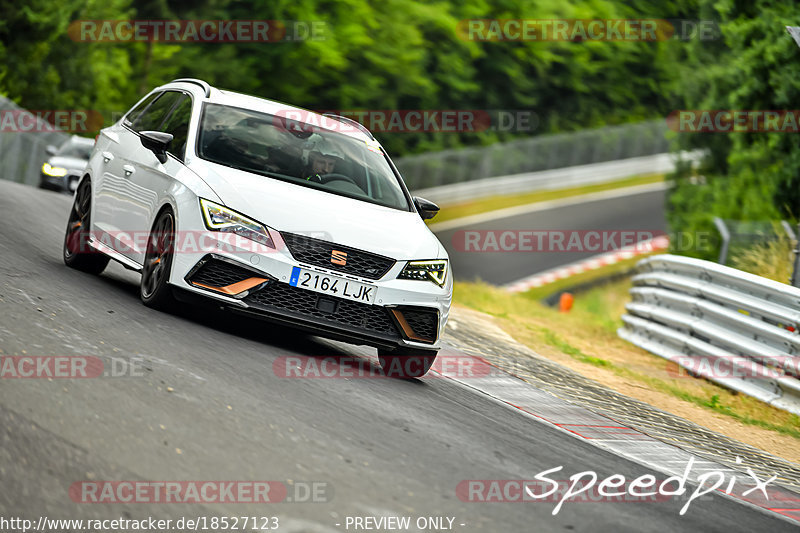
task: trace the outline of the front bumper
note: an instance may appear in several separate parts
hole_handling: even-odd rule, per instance
[[[196,251],[182,250],[177,242],[170,283],[181,290],[179,294],[184,300],[192,296],[212,299],[225,308],[238,313],[300,328],[318,335],[354,343],[386,348],[409,347],[437,350],[448,317],[452,294],[451,279],[441,288],[430,282],[395,279],[407,261],[397,261],[379,280],[368,279],[297,261],[286,246],[280,234],[272,234],[277,249],[254,251],[250,241],[211,231],[202,232],[203,247]],[[351,279],[376,287],[375,304],[362,303],[289,285],[292,269],[295,265],[331,276]]]
[[[72,194],[76,188],[81,176],[80,172],[74,171],[70,171],[64,176],[53,176],[40,172],[40,188],[58,191]]]

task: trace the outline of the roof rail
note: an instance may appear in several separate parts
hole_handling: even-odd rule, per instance
[[[182,78],[178,79],[173,79],[170,83],[180,82],[191,83],[198,85],[204,89],[206,97],[210,97],[211,87],[208,83],[204,81],[199,79],[189,78]]]
[[[363,125],[357,121],[348,117],[343,116],[330,113],[326,113],[322,116],[342,121],[355,127],[367,135],[371,140],[375,140],[375,138],[370,130]]]

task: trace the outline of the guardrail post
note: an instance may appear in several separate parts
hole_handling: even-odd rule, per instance
[[[790,282],[791,285],[795,287],[800,287],[800,238],[795,238],[794,259],[794,263],[792,276]],[[798,223],[798,229],[796,235],[800,237],[800,223]]]
[[[726,264],[729,247],[730,239],[730,233],[727,228],[727,227],[722,219],[718,217],[714,217],[713,221],[721,236],[723,241],[722,246],[720,252],[718,263],[722,265]]]

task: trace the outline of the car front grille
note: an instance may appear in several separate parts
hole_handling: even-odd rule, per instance
[[[435,342],[438,332],[439,319],[438,313],[435,309],[427,310],[408,308],[397,309],[403,316],[413,332],[413,335],[424,342]]]
[[[237,283],[254,276],[253,272],[225,261],[217,259],[208,259],[193,273],[188,278],[192,284],[196,284],[213,287],[224,287]]]
[[[285,232],[280,232],[293,258],[299,261],[369,279],[379,279],[389,271],[395,263],[393,259],[368,252],[301,235]]]
[[[243,301],[251,306],[269,311],[276,311],[300,317],[308,317],[334,325],[342,325],[368,332],[373,332],[399,338],[399,333],[386,309],[380,306],[365,304],[325,295],[321,295],[315,292],[292,286],[286,283],[273,281],[262,289],[246,297]]]

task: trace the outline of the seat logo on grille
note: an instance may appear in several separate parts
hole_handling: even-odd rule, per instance
[[[332,264],[340,265],[345,266],[347,262],[347,253],[342,251],[332,250],[331,254],[331,258],[330,260]]]

